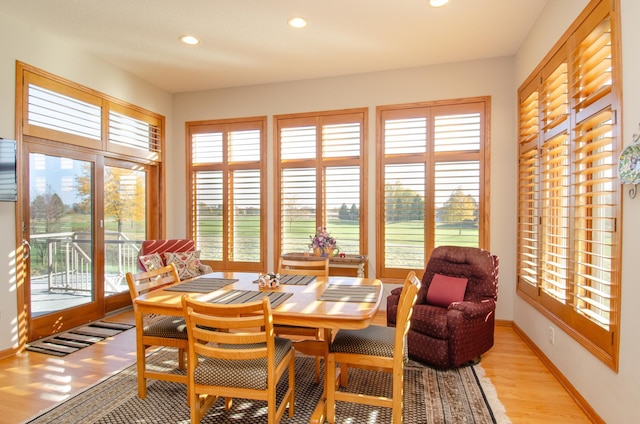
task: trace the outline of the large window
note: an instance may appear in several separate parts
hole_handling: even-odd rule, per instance
[[[245,271],[263,271],[265,267],[265,212],[266,178],[264,174],[264,164],[266,160],[265,138],[266,118],[253,118],[249,119],[223,120],[187,123],[188,139],[187,144],[190,196],[189,211],[191,218],[187,229],[202,252],[202,259],[218,269]]]
[[[620,146],[617,117],[619,52],[616,46],[618,16],[611,9],[611,1],[593,1],[577,21],[572,30],[519,89],[519,150],[517,291],[566,331],[613,368],[617,370],[617,358],[620,294],[620,192],[616,169]]]
[[[489,98],[476,98],[445,102],[378,107],[378,147],[377,274],[378,278],[404,278],[409,269],[422,272],[433,248],[440,245],[456,245],[488,248],[488,162],[489,158],[487,117],[490,104]]]
[[[156,238],[161,235],[163,199],[160,190],[164,121],[162,116],[22,63],[18,62],[16,80],[19,152],[19,212],[16,244],[23,246],[24,266],[19,276],[18,310],[29,311],[28,323],[19,327],[28,330],[27,339],[35,339],[50,335],[53,328],[61,331],[102,317],[107,312],[121,308],[131,303],[125,276],[126,272],[136,272],[139,247],[146,238]]]
[[[344,111],[275,116],[276,138],[277,187],[275,204],[279,206],[276,219],[279,253],[309,251],[310,236],[315,235],[317,227],[326,227],[331,235],[337,239],[339,251],[350,254],[364,254],[366,243],[365,233],[366,221],[364,182],[366,157],[365,147],[366,109]]]

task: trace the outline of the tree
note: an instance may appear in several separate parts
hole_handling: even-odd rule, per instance
[[[445,224],[462,227],[466,224],[477,224],[478,214],[478,204],[472,196],[466,193],[460,188],[460,187],[454,190],[453,190],[449,198],[445,203],[438,211],[438,218],[440,222]]]
[[[124,221],[136,222],[145,220],[146,212],[144,173],[138,171],[114,167],[105,167],[104,194],[104,210],[105,218],[113,218],[117,223],[117,232],[122,233],[122,226]],[[92,167],[88,165],[83,168],[82,174],[76,177],[76,189],[81,200],[77,206],[86,212],[91,209],[93,180]]]
[[[409,189],[405,187],[398,182],[392,184],[388,183],[385,188],[386,198],[386,222],[395,222],[415,220],[424,220],[424,197],[419,193],[414,190]]]
[[[53,224],[59,222],[65,210],[64,203],[58,194],[54,192],[51,186],[48,186],[45,194],[38,195],[31,203],[30,210],[31,219],[35,221],[42,221],[45,225],[44,233],[52,232],[56,229]]]

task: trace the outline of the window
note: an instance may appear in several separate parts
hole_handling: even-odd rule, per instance
[[[517,289],[520,294],[612,368],[617,369],[617,348],[620,272],[620,198],[616,167],[620,146],[618,125],[616,120],[619,53],[616,48],[617,18],[611,8],[611,2],[593,1],[576,22],[573,32],[567,35],[519,89],[519,140]]]
[[[279,208],[276,221],[279,253],[309,251],[310,238],[320,226],[326,227],[331,235],[337,239],[337,245],[341,252],[352,254],[364,254],[366,245],[365,230],[366,226],[365,195],[364,189],[366,154],[364,145],[367,114],[365,109],[281,116],[274,117],[276,130],[277,193],[275,203]]]
[[[125,276],[126,272],[136,272],[139,247],[144,239],[161,237],[163,200],[160,190],[164,117],[22,63],[18,61],[16,76],[17,114],[19,147],[19,212],[17,234],[29,243],[29,255],[24,255],[28,265],[19,285],[18,309],[30,311],[29,321],[19,327],[28,331],[27,338],[31,340],[48,335],[54,327],[61,331],[101,317],[107,312],[119,309],[131,303]]]
[[[191,190],[191,201],[189,205],[190,221],[187,229],[202,252],[201,258],[219,269],[242,271],[263,271],[265,267],[265,245],[266,237],[265,220],[266,178],[264,174],[264,165],[266,158],[265,118],[250,118],[252,119],[222,120],[187,123],[188,138],[187,143],[189,177],[188,186]]]
[[[488,128],[486,124],[490,102],[487,97],[443,102],[379,107],[377,112],[380,130],[378,144],[378,195],[377,278],[402,279],[410,269],[422,272],[433,247],[445,244],[488,248],[488,181]]]

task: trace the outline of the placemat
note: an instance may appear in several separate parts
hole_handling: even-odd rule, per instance
[[[271,307],[275,308],[289,298],[293,293],[266,291],[233,290],[232,290],[224,294],[209,301],[210,303],[229,304],[236,304],[245,303],[262,300],[265,296],[270,298]]]
[[[169,291],[189,292],[208,293],[216,290],[234,282],[238,281],[238,279],[233,279],[217,278],[206,277],[202,278],[199,278],[195,280],[177,284],[163,289]]]
[[[316,276],[304,275],[285,274],[280,276],[279,284],[284,285],[307,285],[316,279]],[[258,280],[254,280],[253,283],[258,283]]]
[[[318,300],[324,301],[345,302],[375,302],[376,300],[377,286],[371,286],[350,285],[336,284],[329,284]]]

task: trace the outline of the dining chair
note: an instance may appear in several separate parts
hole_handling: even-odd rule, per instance
[[[137,365],[138,394],[141,399],[146,398],[146,379],[150,378],[187,384],[187,379],[185,375],[148,369],[146,365],[146,349],[151,346],[164,346],[178,348],[178,369],[185,370],[185,351],[188,347],[188,337],[184,318],[173,316],[165,316],[145,317],[137,311],[137,305],[133,302],[136,324],[136,343]],[[140,295],[180,281],[175,265],[171,264],[160,268],[135,274],[128,272],[126,278],[129,288],[130,295],[133,301]]]
[[[281,257],[279,262],[278,271],[279,275],[305,275],[327,277],[329,276],[329,258],[309,260],[299,259],[290,259],[285,257]],[[321,340],[322,336],[322,329],[318,328],[293,326],[294,325],[274,325],[275,333],[279,336],[294,336],[311,337],[317,340]],[[315,380],[317,384],[320,381],[321,373],[321,358],[317,356],[315,362]]]
[[[406,337],[410,324],[410,319],[420,285],[420,281],[412,270],[406,277],[400,298],[396,324],[396,328],[371,325],[363,329],[353,330],[339,330],[334,339],[330,344],[327,360],[326,378],[327,398],[327,420],[330,424],[335,422],[336,401],[343,401],[392,408],[392,423],[397,424],[402,423],[402,413],[403,381],[404,365],[408,359],[406,344]],[[368,394],[356,393],[338,390],[336,379],[336,363],[340,363],[340,386],[346,387],[348,383],[348,367],[353,367],[392,373],[392,391],[391,396],[375,396]]]
[[[309,275],[328,277],[329,273],[329,258],[308,260],[300,259],[293,259],[282,257],[279,259],[278,274]]]
[[[181,300],[186,320],[189,344],[187,366],[188,387],[187,391],[191,424],[198,423],[217,400],[224,397],[226,410],[232,408],[232,398],[254,399],[267,402],[268,423],[278,423],[288,405],[289,417],[294,416],[295,369],[295,352],[291,340],[275,337],[270,302],[267,296],[260,301],[241,304],[217,304],[199,301],[184,294]],[[288,369],[288,388],[278,406],[276,398],[276,386]]]

